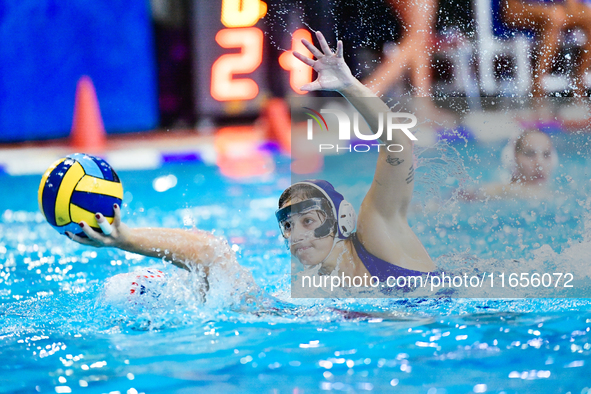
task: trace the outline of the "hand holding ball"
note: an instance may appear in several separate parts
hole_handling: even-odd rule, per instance
[[[38,193],[39,205],[41,211],[49,223],[59,232],[64,235],[66,231],[79,236],[85,236],[78,223],[82,221],[89,224],[95,231],[102,232],[108,235],[114,216],[114,204],[122,205],[123,189],[119,178],[110,165],[100,158],[80,153],[76,153],[59,160],[46,171],[42,178]],[[107,219],[98,223],[95,216],[98,211]]]

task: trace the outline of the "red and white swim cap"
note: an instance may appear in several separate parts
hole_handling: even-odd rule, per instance
[[[138,305],[148,305],[158,300],[162,293],[166,282],[166,274],[159,270],[152,268],[142,268],[133,272],[116,275],[106,280],[104,291],[104,296],[106,301],[113,304],[121,304],[130,303]]]

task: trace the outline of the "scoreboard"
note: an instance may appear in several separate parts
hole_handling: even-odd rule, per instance
[[[270,84],[278,81],[286,85],[284,89],[293,95],[305,95],[298,87],[312,81],[312,69],[292,56],[293,49],[311,58],[311,54],[301,43],[302,37],[312,41],[312,35],[307,29],[299,28],[285,35],[290,42],[284,43],[288,49],[275,59],[271,59],[263,53],[268,46],[264,20],[267,10],[267,4],[260,0],[193,0],[193,14],[194,86],[196,112],[199,117],[225,117],[251,115],[257,114],[268,97]],[[281,75],[270,75],[269,62],[277,62]]]

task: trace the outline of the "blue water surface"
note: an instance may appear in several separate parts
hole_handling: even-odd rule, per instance
[[[232,280],[219,279],[206,303],[191,292],[185,273],[165,262],[111,249],[95,249],[72,243],[49,226],[37,208],[36,194],[40,176],[0,176],[0,189],[4,190],[0,212],[0,392],[175,393],[212,392],[244,393],[379,392],[394,390],[405,393],[585,393],[591,390],[591,303],[586,299],[537,298],[517,299],[444,297],[400,299],[291,299],[289,256],[274,219],[277,197],[292,182],[287,158],[277,157],[277,170],[267,177],[238,181],[222,177],[217,168],[199,164],[169,164],[152,171],[119,171],[125,190],[124,220],[131,226],[157,226],[204,229],[226,237],[237,254],[238,262],[251,271],[257,286],[248,287],[255,301],[235,300]],[[589,154],[574,147],[588,146],[588,138],[572,136],[556,139],[561,165],[554,173],[554,195],[549,200],[462,202],[453,197],[457,187],[502,179],[498,146],[440,144],[428,150],[419,149],[415,193],[408,220],[439,268],[456,269],[484,266],[506,266],[527,271],[537,266],[573,271],[585,278],[591,245],[589,222]],[[142,307],[105,303],[104,288],[107,278],[141,267],[157,267],[174,280],[157,305]],[[330,180],[358,208],[371,182],[375,155],[326,157],[324,171],[313,176]],[[161,179],[172,188],[157,193],[154,182]]]

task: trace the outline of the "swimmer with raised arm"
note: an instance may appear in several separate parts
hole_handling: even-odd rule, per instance
[[[319,274],[332,274],[338,266],[338,275],[351,276],[372,275],[384,282],[388,276],[415,275],[433,271],[435,266],[425,249],[408,224],[407,213],[414,185],[413,147],[411,140],[404,133],[392,133],[391,139],[382,143],[402,145],[403,150],[397,153],[380,150],[373,181],[362,203],[357,220],[351,205],[327,181],[313,180],[296,183],[283,192],[276,215],[282,232],[293,255],[307,267],[320,265]],[[97,233],[86,223],[79,223],[88,239],[68,234],[71,239],[80,243],[97,247],[110,246],[152,257],[164,258],[177,266],[188,269],[194,266],[202,266],[206,274],[211,267],[227,265],[233,254],[226,241],[204,231],[191,232],[178,229],[150,228],[131,229],[121,222],[120,209],[115,207],[115,218],[109,235]],[[368,123],[371,130],[377,130],[379,114],[390,110],[388,106],[370,90],[355,78],[343,58],[343,44],[339,40],[335,54],[329,47],[323,35],[316,32],[320,48],[305,40],[301,41],[317,60],[310,59],[294,51],[295,56],[318,73],[317,80],[302,87],[305,91],[326,90],[338,91],[355,107]],[[97,213],[98,224],[105,223],[105,217]]]

